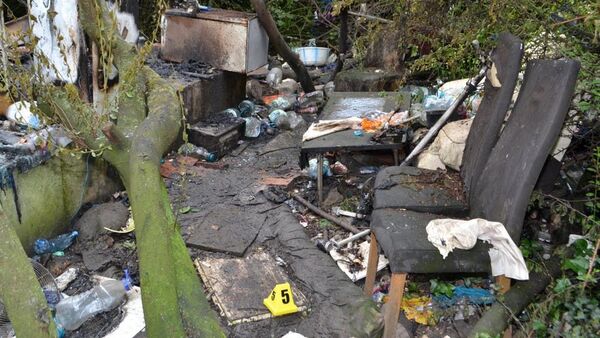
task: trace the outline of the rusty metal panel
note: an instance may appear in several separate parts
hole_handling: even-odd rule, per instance
[[[268,38],[264,30],[260,25],[255,15],[234,11],[215,9],[207,12],[195,13],[188,13],[182,10],[170,10],[166,12],[164,17],[161,41],[161,57],[166,60],[176,62],[182,62],[188,60],[195,60],[208,63],[219,69],[240,73],[246,73],[267,64]]]

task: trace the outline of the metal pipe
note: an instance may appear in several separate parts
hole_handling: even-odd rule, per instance
[[[355,234],[361,232],[355,227],[342,221],[320,209],[309,202],[303,198],[296,194],[292,194],[293,198],[305,206],[310,210],[320,216],[330,221]]]
[[[366,236],[372,231],[368,229],[353,235],[345,239],[338,242],[332,240],[331,242],[332,242],[335,248],[339,248],[349,243]]]

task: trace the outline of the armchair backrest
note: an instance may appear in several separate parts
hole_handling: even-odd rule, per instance
[[[523,221],[531,194],[547,157],[558,138],[571,102],[580,65],[577,60],[534,60],[527,63],[524,79],[517,101],[482,171],[478,176],[472,178],[470,200],[470,216],[503,223],[513,239],[518,242],[521,233]]]
[[[493,86],[490,79],[486,78],[484,85],[484,95],[475,116],[466,142],[461,169],[461,176],[463,180],[465,192],[468,199],[473,188],[473,184],[480,175],[499,136],[504,121],[511,102],[520,69],[523,52],[522,42],[519,38],[508,33],[500,33],[496,48],[492,53],[491,58],[497,72],[497,78],[502,86],[497,88]]]

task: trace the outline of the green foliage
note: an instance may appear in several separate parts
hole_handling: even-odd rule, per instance
[[[582,225],[586,238],[575,241],[569,249],[570,254],[564,255],[562,264],[563,276],[552,283],[548,289],[548,293],[537,303],[531,305],[532,320],[527,326],[530,336],[543,337],[551,336],[572,337],[591,337],[600,335],[600,310],[599,305],[600,291],[598,290],[600,269],[600,260],[597,254],[600,244],[600,234],[598,220],[598,212],[600,205],[600,201],[596,198],[600,189],[599,175],[600,163],[600,147],[597,147],[594,153],[591,166],[588,170],[593,173],[590,184],[592,190],[587,195],[588,199],[585,212],[577,212],[576,217]],[[525,240],[521,248],[527,248]],[[524,255],[528,254],[528,250],[523,250]],[[569,204],[568,208],[572,208]]]

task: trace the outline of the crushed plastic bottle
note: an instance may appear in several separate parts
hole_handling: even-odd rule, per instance
[[[314,159],[309,160],[309,165],[308,174],[310,178],[316,179],[317,177],[318,161],[316,158]],[[328,159],[323,159],[323,176],[329,177],[334,175],[333,174],[331,170]]]
[[[271,69],[267,75],[266,80],[267,83],[273,88],[278,85],[282,81],[283,75],[282,69],[278,67],[275,67]]]
[[[243,118],[246,122],[245,131],[245,136],[251,138],[255,138],[259,136],[260,136],[262,127],[261,129],[262,122],[258,119],[254,117]]]
[[[80,294],[64,299],[57,304],[56,309],[56,321],[60,326],[69,331],[73,331],[80,327],[83,323],[97,314],[112,310],[120,304],[124,298],[128,287],[122,281],[114,280],[105,280],[90,290]]]
[[[209,162],[214,162],[218,159],[216,154],[210,152],[206,149],[202,147],[195,146],[194,144],[189,143],[185,143],[178,149],[178,153],[186,156],[190,156],[203,159]]]
[[[31,111],[31,103],[24,101],[20,101],[14,103],[7,108],[6,114],[6,118],[11,121],[28,126],[35,129],[39,129],[43,126],[38,116]]]
[[[448,95],[442,90],[438,90],[438,93],[435,95],[426,95],[423,101],[423,105],[426,111],[439,111],[448,109],[452,104],[456,98],[454,96]]]
[[[42,238],[38,239],[34,242],[34,252],[39,255],[49,253],[53,253],[59,251],[63,251],[71,245],[75,239],[79,234],[77,231],[72,231],[72,232],[65,234],[60,235],[50,240]]]

